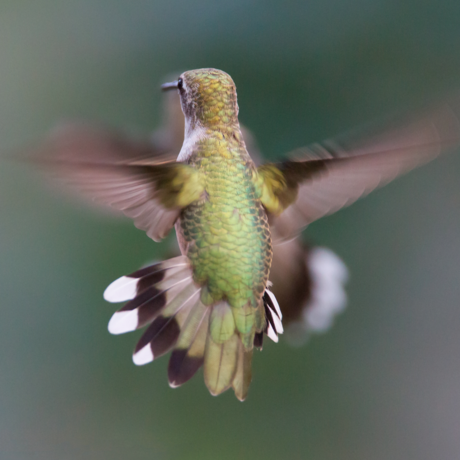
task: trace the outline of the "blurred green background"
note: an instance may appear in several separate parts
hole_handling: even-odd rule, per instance
[[[130,361],[135,335],[111,337],[105,327],[115,307],[102,301],[102,290],[114,279],[167,252],[168,244],[154,244],[127,219],[112,219],[53,193],[34,169],[3,160],[0,167],[0,318],[0,458],[8,460],[116,459],[296,459],[451,460],[460,457],[460,158],[459,153],[441,158],[347,209],[313,224],[306,233],[318,243],[333,248],[350,266],[349,306],[329,334],[313,338],[305,347],[292,349],[282,340],[255,354],[254,378],[247,402],[239,403],[230,391],[215,399],[208,394],[200,375],[178,390],[169,389],[166,376],[167,359],[139,368]],[[238,88],[241,121],[253,130],[263,151],[272,159],[295,147],[319,140],[404,107],[409,107],[460,87],[460,4],[451,0],[426,1],[330,0],[293,1],[231,0],[141,0],[136,2],[100,0],[1,0],[0,5],[0,148],[5,153],[38,141],[55,122],[64,119],[94,119],[148,133],[160,122],[160,84],[164,75],[183,68],[216,67],[231,73]]]

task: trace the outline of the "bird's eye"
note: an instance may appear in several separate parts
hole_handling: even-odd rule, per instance
[[[179,78],[178,80],[177,87],[180,91],[183,87],[183,82],[182,78]]]

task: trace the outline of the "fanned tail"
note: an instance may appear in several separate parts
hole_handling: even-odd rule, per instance
[[[148,326],[134,349],[133,358],[135,364],[144,365],[172,350],[168,368],[168,379],[171,387],[178,387],[192,378],[200,367],[204,365],[204,380],[211,394],[218,395],[232,387],[237,398],[242,401],[246,398],[252,376],[251,369],[253,346],[262,348],[262,338],[265,333],[274,341],[278,341],[277,335],[283,332],[281,311],[273,294],[267,288],[258,307],[254,308],[247,305],[238,309],[232,307],[224,300],[206,306],[202,300],[202,289],[193,280],[193,274],[187,257],[181,256],[142,269],[118,279],[109,285],[103,296],[109,302],[128,302],[112,316],[108,328],[112,334],[120,334]]]

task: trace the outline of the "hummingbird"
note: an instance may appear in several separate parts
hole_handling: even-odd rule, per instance
[[[109,331],[118,334],[146,327],[134,351],[133,360],[138,365],[146,364],[171,351],[168,368],[168,379],[171,387],[178,387],[190,379],[202,366],[206,385],[212,395],[218,395],[232,387],[239,401],[246,398],[251,381],[253,350],[263,346],[264,335],[275,341],[283,331],[283,311],[289,311],[289,297],[280,307],[271,282],[272,265],[279,258],[296,259],[298,243],[292,244],[301,230],[314,221],[352,203],[377,187],[459,145],[460,137],[459,121],[451,104],[443,104],[424,114],[378,128],[311,145],[294,151],[286,160],[257,166],[249,154],[238,118],[236,87],[231,77],[223,71],[207,68],[183,72],[177,80],[162,85],[162,90],[178,92],[184,119],[184,138],[176,159],[167,148],[152,155],[152,142],[129,144],[123,138],[107,137],[101,145],[101,154],[94,158],[89,151],[58,148],[59,156],[41,159],[72,187],[101,203],[123,212],[154,241],[160,241],[175,227],[181,255],[140,269],[111,283],[103,294],[108,302],[127,302],[109,321]],[[324,253],[315,264],[337,268]],[[335,277],[344,279],[344,270],[336,269]],[[291,297],[298,302],[300,294]]]
[[[311,333],[323,333],[330,328],[336,315],[344,310],[347,302],[347,296],[344,286],[348,278],[348,271],[342,260],[330,249],[306,243],[300,237],[296,237],[273,247],[273,260],[270,272],[271,289],[278,301],[283,315],[283,326],[287,331],[287,340],[290,345],[298,346],[304,344]],[[184,141],[185,120],[180,101],[180,97],[176,91],[164,91],[162,102],[162,122],[149,138],[134,136],[122,131],[92,122],[69,122],[61,123],[52,130],[45,148],[47,153],[53,152],[53,158],[62,161],[86,160],[93,162],[115,163],[145,156],[175,161]],[[257,167],[264,162],[254,134],[246,126],[239,124],[247,152]],[[172,257],[180,254],[179,246],[171,244],[166,254]]]

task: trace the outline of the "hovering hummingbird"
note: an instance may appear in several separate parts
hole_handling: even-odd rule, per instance
[[[163,155],[152,155],[152,143],[127,144],[124,139],[106,138],[101,147],[111,147],[95,159],[83,151],[61,149],[58,156],[49,158],[49,163],[69,184],[98,201],[122,211],[155,241],[162,240],[174,226],[182,255],[141,269],[115,281],[105,290],[104,297],[110,302],[128,302],[110,319],[109,330],[117,334],[148,326],[135,349],[133,359],[136,364],[145,364],[172,350],[168,370],[169,383],[173,388],[183,384],[203,365],[205,382],[211,394],[217,395],[232,387],[238,399],[245,400],[250,383],[253,349],[262,347],[264,334],[274,340],[283,332],[282,313],[269,281],[275,245],[279,244],[278,255],[283,253],[283,243],[292,239],[308,224],[347,205],[397,176],[437,156],[440,152],[458,146],[460,138],[459,120],[448,103],[407,122],[340,141],[328,141],[295,151],[295,158],[278,163],[268,163],[257,167],[249,155],[239,122],[235,84],[229,75],[217,69],[199,69],[182,73],[178,80],[162,86],[164,90],[177,90],[185,118],[184,140],[177,159],[172,159],[166,147]]]

